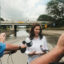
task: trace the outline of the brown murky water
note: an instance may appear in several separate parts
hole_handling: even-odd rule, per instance
[[[22,54],[20,51],[18,51],[15,53],[9,56],[8,54],[7,55],[5,55],[1,58],[2,64],[27,64],[27,57],[26,54]],[[13,43],[13,44],[18,44],[23,41],[22,40],[24,40],[27,37],[26,32],[23,31],[21,31],[16,34],[19,35],[17,38],[15,38],[13,36],[11,36],[6,40],[7,43]],[[58,39],[58,36],[46,36],[49,45],[48,46],[51,51],[51,48],[54,48],[55,45],[56,45]],[[24,34],[24,35],[20,35],[20,34]],[[24,33],[23,32],[24,32]],[[25,33],[25,34],[24,33]],[[0,64],[1,64],[1,63]]]

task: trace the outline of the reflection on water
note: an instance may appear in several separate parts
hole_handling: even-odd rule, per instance
[[[29,33],[26,32],[26,30],[22,30],[24,29],[21,30],[17,32],[17,37],[14,37],[14,34],[11,35],[7,38],[6,42],[9,43],[19,43],[23,41],[21,40],[24,40],[28,35],[29,37]]]
[[[15,43],[19,42],[23,40],[28,36],[29,36],[29,32],[28,34],[25,29],[23,30],[22,28],[21,30],[17,32],[17,37],[15,38],[13,34],[11,35],[10,36],[7,40],[8,41],[12,42],[10,43]],[[58,36],[51,36],[47,35],[46,37],[49,44],[50,44],[54,47],[56,45],[58,38]]]

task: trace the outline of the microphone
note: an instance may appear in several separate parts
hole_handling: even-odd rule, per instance
[[[29,47],[33,46],[32,45],[32,41],[28,38],[24,41],[26,41],[26,45]]]
[[[26,50],[26,48],[21,48],[21,45],[19,45],[19,49],[21,53],[24,53]],[[27,43],[24,41],[22,41],[22,44],[25,45]]]
[[[49,50],[44,49],[42,45],[40,45],[40,47],[41,51],[46,52]]]
[[[22,45],[23,43],[25,45],[26,43],[27,47],[31,47],[32,46],[32,42],[28,37],[26,40],[22,41]],[[21,53],[24,53],[26,50],[26,48],[20,48]]]

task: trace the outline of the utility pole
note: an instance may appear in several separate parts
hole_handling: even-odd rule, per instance
[[[0,30],[1,28],[1,0],[0,1]],[[1,33],[1,29],[0,31]]]

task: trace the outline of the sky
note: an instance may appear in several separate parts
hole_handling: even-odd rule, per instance
[[[46,14],[47,13],[46,10],[46,6],[47,8],[46,4],[51,0],[0,0],[1,5],[0,3],[1,10],[0,8],[1,12],[1,16],[6,19],[13,20],[23,21],[30,20],[37,20],[38,17],[42,14]]]

